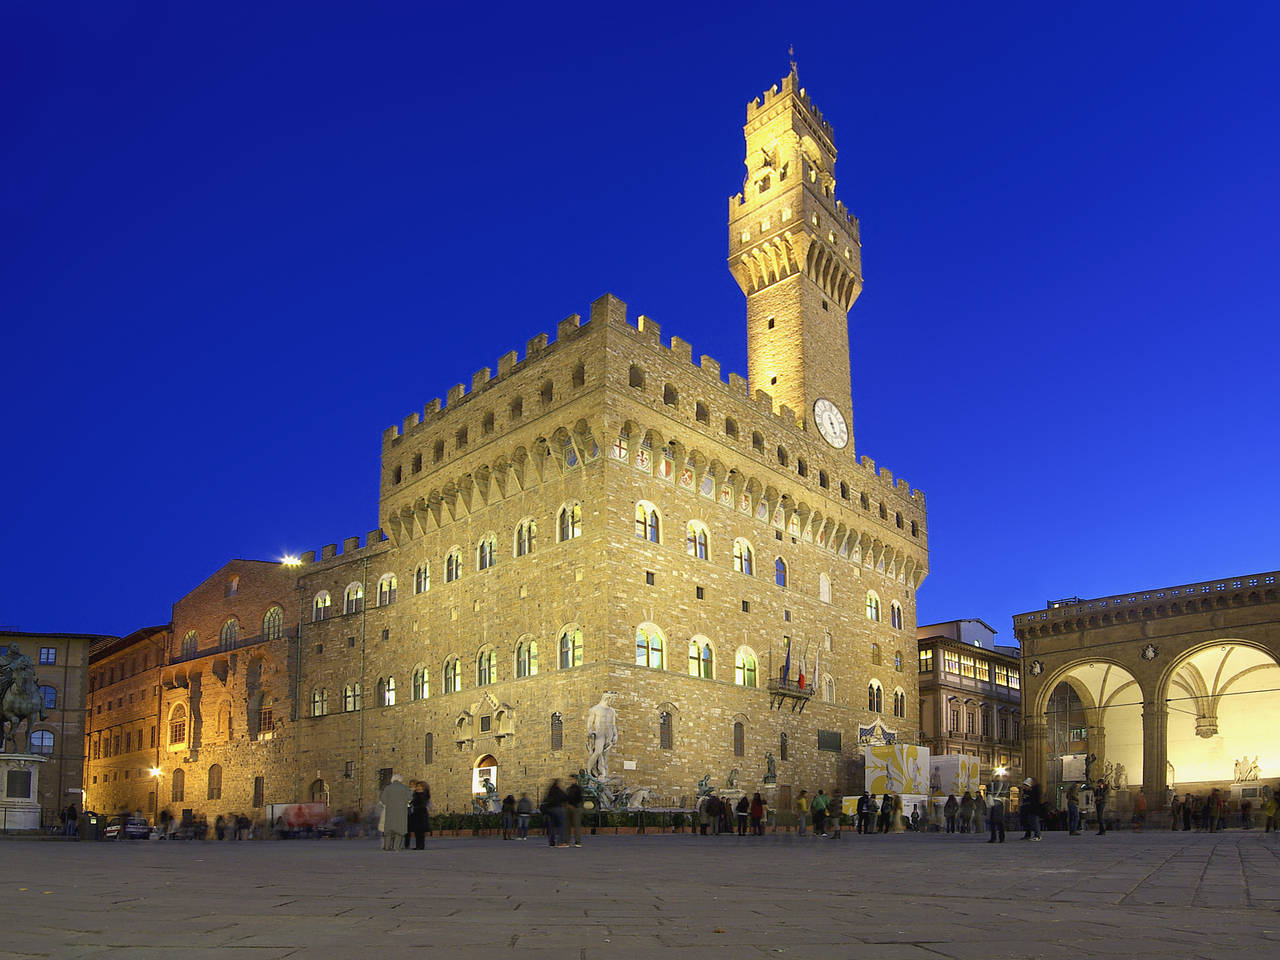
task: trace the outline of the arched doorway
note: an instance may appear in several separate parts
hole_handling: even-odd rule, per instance
[[[477,760],[473,766],[472,783],[472,794],[486,794],[484,779],[488,779],[496,790],[499,784],[498,775],[498,761],[491,755],[485,755]]]
[[[1189,650],[1172,663],[1162,678],[1167,709],[1167,787],[1171,792],[1196,794],[1217,787],[1226,788],[1242,779],[1255,794],[1260,784],[1280,776],[1280,749],[1273,734],[1280,716],[1280,667],[1272,654],[1243,640],[1223,639]],[[1234,799],[1241,799],[1244,793],[1236,788]]]
[[[1144,754],[1143,691],[1132,673],[1116,663],[1098,660],[1075,663],[1063,669],[1044,688],[1044,699],[1038,714],[1044,726],[1044,784],[1046,801],[1065,808],[1065,792],[1073,785],[1081,786],[1105,777],[1111,786],[1117,815],[1127,808],[1130,791],[1142,788]]]

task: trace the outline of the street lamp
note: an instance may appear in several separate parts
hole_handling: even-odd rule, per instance
[[[158,766],[154,766],[148,770],[150,775],[153,779],[153,789],[151,811],[154,815],[158,813],[159,799],[159,789],[160,779],[163,772]]]
[[[296,567],[301,565],[301,561],[299,557],[295,555],[289,554],[282,557],[280,561],[282,565],[289,567]]]

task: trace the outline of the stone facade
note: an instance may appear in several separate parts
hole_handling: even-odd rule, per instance
[[[41,808],[42,822],[45,826],[59,823],[59,812],[72,802],[80,809],[84,787],[87,669],[90,645],[105,638],[97,635],[0,631],[0,652],[16,644],[35,664],[36,681],[46,692],[46,717],[33,723],[27,734],[41,734],[30,741],[30,752],[45,755],[49,760],[39,772],[37,798]]]
[[[795,168],[785,191],[755,188],[738,213],[753,215],[795,187],[796,218],[835,232],[835,241],[792,227],[771,239],[791,249],[784,273],[746,274],[749,355],[754,385],[764,351],[785,389],[773,397],[705,356],[695,363],[688,341],[662,338],[658,324],[607,294],[591,305],[587,324],[575,315],[503,357],[383,433],[377,531],[303,555],[298,567],[234,561],[175,606],[169,661],[161,672],[164,780],[183,770],[184,806],[209,816],[279,801],[319,799],[338,809],[368,811],[391,772],[429,781],[436,810],[469,810],[481,768],[503,793],[537,792],[586,764],[587,711],[611,691],[619,736],[608,770],[631,788],[649,788],[652,804],[688,806],[703,775],[722,787],[735,769],[743,789],[759,789],[769,753],[777,760],[777,802],[788,804],[792,788],[844,790],[864,732],[877,719],[905,741],[920,730],[913,638],[917,590],[928,571],[925,495],[845,445],[833,447],[815,429],[813,401],[829,398],[852,425],[846,312],[860,289],[855,223],[834,199],[832,132],[792,75],[748,110],[748,170],[759,145]],[[792,687],[800,670],[818,694],[799,711],[797,698],[770,699],[769,682],[781,673],[790,643]],[[872,691],[904,689],[902,716],[881,717]],[[280,635],[243,636],[275,606],[286,612]],[[237,640],[219,645],[220,625],[234,615],[244,625]],[[774,319],[778,336],[751,333],[762,310]],[[872,660],[873,644],[899,660],[901,672]],[[221,798],[207,799],[212,765],[221,767]],[[271,731],[257,720],[270,708]]]
[[[1048,735],[1050,700],[1060,683],[1069,686],[1083,728],[1064,738],[1067,749],[1089,752],[1093,777],[1107,771],[1110,761],[1123,762],[1128,771],[1119,786],[1131,794],[1144,792],[1150,811],[1163,809],[1171,790],[1201,792],[1213,787],[1230,789],[1235,779],[1232,763],[1245,755],[1260,762],[1259,784],[1280,785],[1280,758],[1272,731],[1280,712],[1280,604],[1274,571],[1092,599],[1070,598],[1013,618],[1015,634],[1022,644],[1025,712],[1024,736],[1027,772],[1053,784],[1056,753]]]

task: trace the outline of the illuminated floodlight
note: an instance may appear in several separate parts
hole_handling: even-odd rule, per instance
[[[280,562],[285,566],[293,567],[302,565],[299,557],[295,555],[286,555],[282,557]]]
[[[994,772],[996,776],[1003,776],[1007,775],[1008,771],[1006,767],[1002,766],[995,768]]]
[[[152,767],[149,771],[149,775],[153,777],[157,778],[161,776],[162,772],[161,768],[157,767]]]

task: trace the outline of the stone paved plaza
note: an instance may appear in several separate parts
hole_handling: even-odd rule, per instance
[[[1211,834],[1154,832],[1080,836],[1046,833],[1044,841],[986,845],[979,836],[912,835],[801,839],[782,834],[753,838],[664,835],[587,837],[583,848],[551,849],[541,837],[522,842],[467,837],[431,839],[426,852],[383,853],[374,840],[219,843],[143,842],[113,843],[1,842],[4,943],[0,957],[244,958],[359,957],[369,960],[416,956],[568,958],[730,957],[867,958],[898,960],[1061,957],[1262,958],[1280,956],[1280,838],[1257,831]]]

